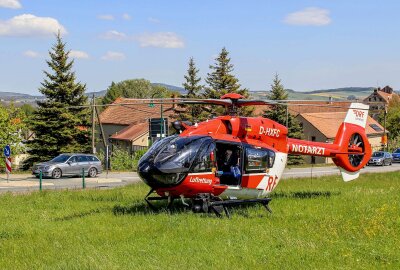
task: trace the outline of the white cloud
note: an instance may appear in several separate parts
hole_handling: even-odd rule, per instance
[[[322,26],[327,25],[331,23],[331,19],[329,16],[329,10],[315,7],[310,7],[287,15],[284,20],[285,23],[293,25],[316,26]]]
[[[20,0],[0,0],[0,7],[7,8],[15,9],[19,9],[23,7],[22,6],[20,2],[18,1]]]
[[[38,17],[34,15],[30,14],[22,14],[5,21],[0,21],[0,36],[46,36],[51,35],[60,31],[60,34],[66,34],[67,32],[64,26],[59,23],[56,19],[49,17]]]
[[[127,57],[122,53],[118,52],[108,51],[106,54],[101,57],[102,60],[113,61],[121,61],[125,59]]]
[[[141,47],[148,47],[169,48],[182,48],[185,46],[184,42],[176,33],[170,32],[158,32],[156,33],[146,33],[141,35],[136,38],[139,43]]]
[[[76,59],[88,59],[89,57],[88,53],[87,53],[83,51],[76,50],[72,50],[69,52],[69,56]]]
[[[125,33],[119,32],[115,30],[111,30],[104,33],[101,35],[99,36],[103,39],[112,40],[126,40],[128,37]]]
[[[24,51],[23,54],[25,56],[29,58],[36,58],[40,56],[41,55],[37,52],[32,50],[26,50],[28,51]]]
[[[123,15],[122,13],[122,18],[125,20],[131,20],[132,18],[129,14],[125,13]]]
[[[109,14],[101,14],[103,15],[98,15],[97,18],[103,20],[114,20],[114,16]]]
[[[155,24],[160,23],[160,20],[156,18],[152,17],[150,17],[149,16],[148,21],[152,23],[157,23]]]

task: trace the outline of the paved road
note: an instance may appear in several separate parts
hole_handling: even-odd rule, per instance
[[[85,178],[85,183],[87,188],[97,188],[101,189],[127,185],[127,184],[134,183],[141,181],[137,174],[132,172],[127,172],[123,173],[109,173],[107,176],[105,172],[95,178]],[[39,179],[29,174],[15,174],[10,177],[8,183],[4,175],[1,175],[0,182],[0,193],[9,191],[16,192],[23,192],[37,190],[39,189]],[[81,189],[83,184],[81,177],[68,177],[70,178],[52,179],[42,179],[42,188],[47,190],[49,189],[53,190],[58,189]]]
[[[339,169],[335,166],[331,166],[329,167],[317,167],[299,168],[285,169],[283,176],[283,178],[290,178],[311,177],[311,176],[316,177],[330,175],[339,175],[340,173]],[[390,166],[368,166],[362,169],[360,173],[366,173],[364,172],[370,173],[381,172],[400,171],[400,163],[395,163]]]
[[[110,188],[127,185],[127,184],[136,183],[141,181],[137,174],[133,172],[117,173],[112,172],[108,174],[104,173],[95,178],[85,178],[87,188],[97,188],[101,189]],[[8,183],[6,180],[4,175],[0,175],[0,193],[9,191],[16,192],[24,192],[38,190],[39,188],[39,180],[31,175],[27,174],[12,174]],[[291,178],[312,177],[316,177],[328,175],[339,175],[340,173],[337,167],[331,166],[333,167],[314,167],[285,169],[283,177],[284,179]],[[61,179],[43,179],[42,188],[47,190],[64,189],[82,189],[82,178],[63,178]],[[380,167],[380,166],[367,167],[361,170],[361,173],[366,172],[370,173],[392,171],[400,171],[400,164],[394,164],[391,166]]]

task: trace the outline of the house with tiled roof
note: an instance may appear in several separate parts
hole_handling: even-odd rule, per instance
[[[323,112],[301,113],[297,115],[296,119],[299,120],[303,128],[304,139],[309,141],[326,142],[333,142],[341,124],[344,120],[347,112]],[[373,150],[377,150],[381,149],[381,145],[382,137],[384,134],[384,128],[375,120],[372,117],[368,116],[366,127],[366,134]],[[312,164],[317,163],[330,163],[333,161],[329,158],[323,157],[314,157],[306,156],[305,161]],[[387,130],[385,134],[388,134]]]
[[[160,104],[154,104],[150,105],[129,99],[123,98],[118,98],[100,114],[100,119],[104,132],[104,136],[112,146],[117,146],[130,152],[147,147],[149,143],[149,121],[157,117],[159,120],[162,112],[163,118],[170,118],[174,115],[175,105],[170,104],[161,106]],[[102,147],[102,136],[99,131],[100,136],[100,140],[98,144],[98,149]]]
[[[385,88],[377,88],[367,97],[363,100],[363,103],[366,104],[370,105],[370,115],[375,119],[377,119],[380,113],[383,112],[393,98],[398,97],[398,95],[394,92],[392,88],[388,86],[383,87]]]

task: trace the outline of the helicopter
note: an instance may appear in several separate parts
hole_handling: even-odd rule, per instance
[[[207,104],[224,106],[227,110],[227,114],[194,124],[184,121],[175,121],[172,126],[178,131],[177,135],[163,138],[154,143],[138,162],[138,173],[141,178],[151,189],[144,199],[151,208],[155,209],[154,201],[167,200],[167,208],[170,208],[175,199],[180,199],[185,206],[191,206],[194,213],[214,213],[219,217],[224,213],[229,217],[229,206],[253,203],[260,203],[270,212],[272,212],[268,205],[271,200],[268,196],[279,184],[287,162],[288,154],[330,157],[340,170],[343,180],[347,182],[358,178],[360,169],[366,165],[371,156],[371,148],[365,132],[369,106],[361,103],[351,103],[344,120],[338,130],[333,144],[289,138],[287,127],[267,118],[259,117],[242,117],[238,115],[239,108],[246,106],[269,105],[280,104],[275,101],[247,100],[239,94],[229,93],[218,99],[200,99],[184,100],[179,103],[186,104]],[[191,204],[186,203],[189,199]]]

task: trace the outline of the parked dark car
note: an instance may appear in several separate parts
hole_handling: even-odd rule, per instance
[[[393,162],[400,162],[400,148],[396,149],[393,153],[392,152]]]
[[[32,174],[39,176],[41,170],[43,177],[51,177],[57,179],[65,176],[82,175],[82,171],[84,170],[85,174],[90,177],[95,177],[102,172],[102,167],[101,162],[95,155],[89,154],[62,154],[47,162],[40,163],[33,166]]]
[[[378,151],[373,153],[368,163],[368,165],[380,165],[378,166],[392,165],[392,161],[393,162],[391,153],[380,151]]]

